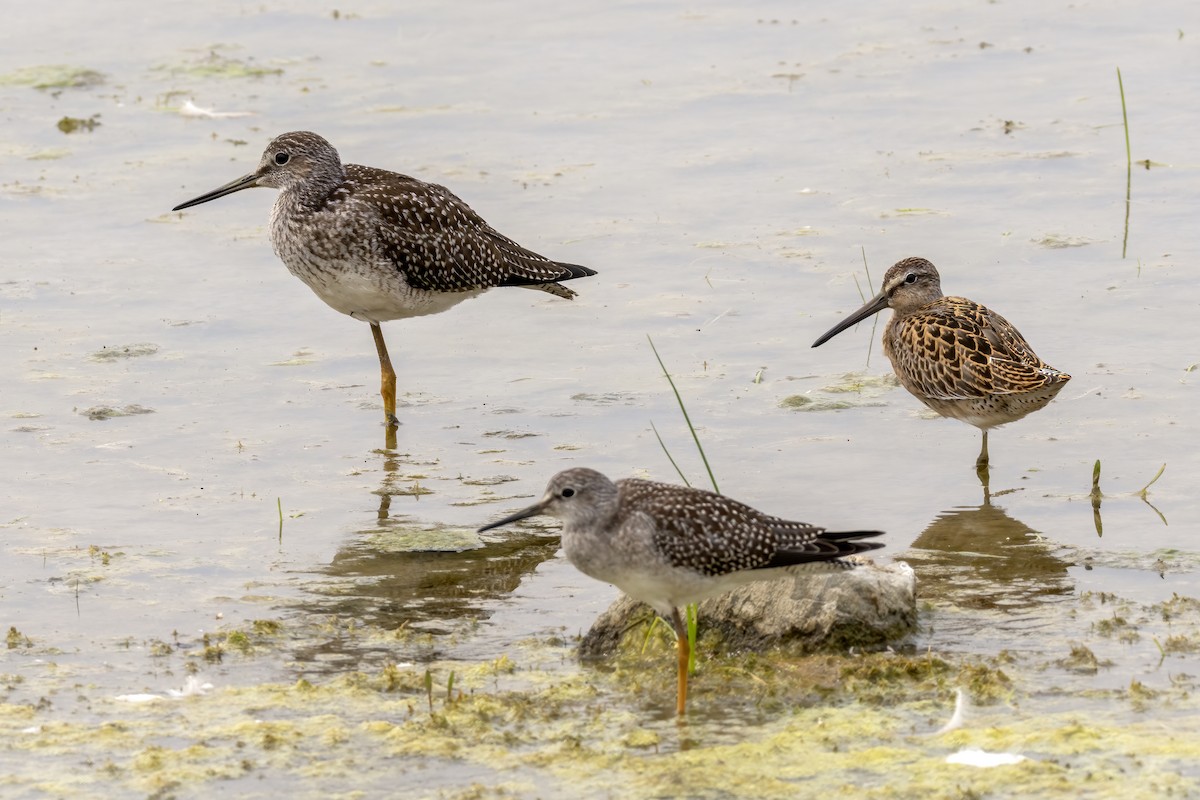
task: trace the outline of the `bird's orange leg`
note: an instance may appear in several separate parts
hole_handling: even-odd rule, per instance
[[[677,693],[677,714],[682,717],[686,710],[688,675],[688,667],[690,654],[687,627],[677,607],[672,612],[671,621],[677,637],[678,672]]]
[[[381,369],[381,394],[383,401],[386,423],[390,427],[398,426],[398,420],[395,413],[396,405],[396,374],[391,363],[380,325],[371,321],[370,326],[377,350]]]

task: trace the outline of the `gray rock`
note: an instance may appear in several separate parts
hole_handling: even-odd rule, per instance
[[[911,632],[916,627],[916,580],[912,568],[902,562],[880,565],[867,561],[853,570],[752,583],[699,604],[699,635],[718,634],[725,648],[759,650],[781,645],[803,652],[884,645]],[[640,627],[637,623],[653,617],[648,607],[623,595],[599,617],[580,643],[580,655],[585,658],[601,658],[616,652],[626,635]],[[643,632],[633,633],[640,647]]]

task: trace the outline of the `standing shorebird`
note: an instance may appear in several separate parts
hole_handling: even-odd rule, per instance
[[[562,520],[562,549],[575,567],[589,576],[615,585],[631,597],[646,603],[670,621],[677,637],[678,661],[677,714],[685,713],[689,651],[687,631],[678,607],[720,594],[747,583],[810,572],[852,568],[855,563],[843,559],[884,545],[859,540],[880,535],[879,531],[828,532],[820,527],[770,516],[723,496],[696,489],[638,479],[611,480],[593,469],[575,468],[558,473],[550,481],[542,499],[530,507],[480,528],[481,532],[541,513]]]
[[[883,333],[883,347],[902,386],[940,416],[958,419],[982,429],[982,448],[975,464],[983,479],[988,465],[988,429],[1012,422],[1046,406],[1072,377],[1043,362],[1013,325],[996,312],[965,298],[942,295],[939,273],[929,260],[909,257],[893,265],[884,276],[881,292],[814,342],[815,348],[844,330],[889,306],[894,312]]]
[[[270,216],[270,236],[275,254],[331,308],[370,324],[381,366],[381,394],[388,426],[395,426],[396,378],[379,324],[384,321],[438,313],[495,286],[519,286],[541,290],[569,300],[576,293],[557,282],[597,274],[589,268],[553,261],[524,248],[496,231],[466,204],[444,187],[389,171],[342,162],[336,150],[322,136],[309,132],[291,132],[278,136],[267,147],[255,171],[173,208],[177,211],[253,187],[281,189]]]

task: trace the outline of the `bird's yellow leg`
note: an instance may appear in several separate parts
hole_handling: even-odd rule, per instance
[[[682,717],[685,713],[686,709],[688,674],[688,669],[690,650],[688,641],[687,628],[677,608],[672,610],[671,621],[677,637],[678,672],[677,695],[677,714]]]
[[[380,325],[371,321],[370,326],[377,350],[381,369],[381,392],[387,425],[392,426],[398,425],[398,420],[395,413],[396,403],[396,374],[391,363]]]

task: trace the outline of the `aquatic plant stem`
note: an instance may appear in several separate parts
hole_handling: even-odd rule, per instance
[[[876,338],[879,315],[875,315],[872,324],[872,332],[869,338],[868,351],[865,368],[869,370],[870,366],[871,357],[873,353],[873,344]],[[873,288],[873,282],[870,275],[868,262],[865,252],[865,246],[860,246],[861,253],[865,271],[868,289],[872,298],[875,294]],[[862,301],[866,303],[866,297]],[[862,294],[860,288],[860,295]]]
[[[1161,477],[1165,470],[1166,464],[1164,463],[1150,481],[1140,490],[1136,494],[1145,501],[1149,488]]]
[[[1128,238],[1131,201],[1131,185],[1132,163],[1130,137],[1126,102],[1121,72],[1118,66],[1117,71],[1118,82],[1121,101],[1127,158],[1127,174],[1125,204],[1125,210],[1124,231],[1122,249],[1122,258],[1126,258]]]
[[[860,250],[862,257],[867,280],[868,290],[871,296],[875,295],[873,288],[873,282],[870,275],[868,262],[865,253],[865,246],[860,246]],[[864,297],[864,302],[867,300]]]
[[[1127,157],[1127,168],[1131,169],[1132,161],[1127,108],[1121,72],[1118,66],[1117,73],[1122,109]]]

